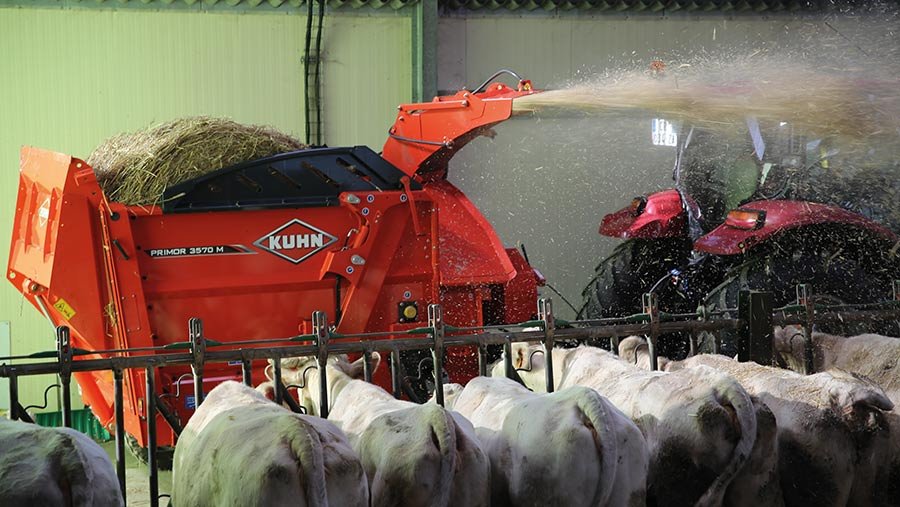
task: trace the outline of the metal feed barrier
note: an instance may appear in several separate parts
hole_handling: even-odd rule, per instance
[[[316,357],[317,366],[323,369],[330,354],[358,353],[363,357],[365,380],[371,381],[373,351],[389,351],[393,395],[401,397],[400,351],[431,349],[436,402],[443,405],[443,356],[445,347],[477,345],[480,375],[487,376],[489,345],[502,345],[505,353],[504,369],[507,377],[517,378],[510,351],[513,343],[541,343],[546,359],[545,377],[547,392],[554,392],[554,369],[550,350],[559,342],[595,343],[609,337],[612,350],[616,351],[619,336],[648,335],[652,369],[657,369],[657,341],[667,333],[688,332],[691,354],[697,350],[697,335],[701,332],[738,331],[739,360],[754,360],[764,365],[772,362],[771,336],[774,324],[801,324],[808,338],[813,323],[821,319],[859,320],[875,316],[900,318],[900,282],[894,281],[894,301],[864,305],[813,305],[809,286],[798,287],[798,304],[773,310],[771,292],[742,291],[737,309],[679,314],[660,313],[654,293],[644,295],[644,312],[633,316],[576,321],[565,321],[554,317],[551,299],[541,299],[538,304],[538,319],[517,324],[458,327],[445,325],[441,305],[428,305],[428,326],[401,332],[376,332],[344,335],[331,332],[324,312],[313,312],[313,334],[289,337],[223,343],[204,337],[201,319],[191,318],[188,325],[188,341],[157,347],[89,351],[71,347],[68,327],[57,327],[57,349],[23,356],[0,357],[0,377],[9,378],[11,419],[32,422],[18,400],[18,377],[31,375],[59,374],[63,401],[63,424],[71,427],[71,376],[73,372],[106,370],[113,372],[117,474],[123,497],[125,493],[125,436],[123,410],[123,370],[143,367],[146,371],[146,393],[155,393],[155,367],[182,364],[191,366],[197,406],[203,401],[202,383],[204,364],[236,361],[241,362],[243,382],[250,386],[251,360],[272,359],[276,403],[287,402],[294,411],[301,411],[281,381],[281,357]],[[150,506],[159,506],[156,417],[147,416]],[[178,435],[181,430],[180,424],[155,395],[146,397],[146,414],[160,414]],[[320,374],[321,417],[328,416],[327,377]],[[51,359],[47,362],[8,364],[13,360]],[[113,356],[99,359],[73,360],[87,354]],[[266,346],[266,344],[295,342],[291,345]],[[402,334],[413,338],[388,339]],[[128,356],[137,352],[154,355]],[[737,319],[727,316],[738,313]]]

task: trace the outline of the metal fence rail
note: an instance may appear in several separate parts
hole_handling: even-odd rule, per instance
[[[68,327],[57,327],[57,350],[22,356],[0,357],[0,377],[9,378],[11,419],[31,420],[18,401],[18,377],[31,375],[58,374],[61,380],[64,425],[71,426],[71,375],[75,372],[106,370],[113,372],[115,416],[116,467],[123,498],[125,494],[125,436],[123,406],[123,370],[143,367],[146,371],[146,392],[150,505],[156,507],[159,503],[157,455],[156,413],[160,414],[177,434],[182,428],[155,393],[155,368],[168,365],[191,365],[197,406],[201,405],[204,364],[237,361],[241,362],[243,383],[250,385],[251,360],[272,359],[276,402],[288,402],[296,412],[299,408],[281,381],[280,359],[287,357],[315,357],[318,368],[324,369],[329,356],[353,353],[362,354],[366,381],[372,381],[372,352],[387,350],[390,354],[392,389],[397,398],[401,393],[400,351],[429,349],[432,353],[436,403],[443,405],[443,385],[442,366],[444,351],[447,347],[471,345],[477,346],[480,376],[488,375],[488,345],[503,345],[505,353],[505,375],[510,378],[517,377],[510,352],[513,343],[540,343],[546,358],[546,386],[548,393],[554,390],[554,367],[550,351],[557,342],[575,341],[591,343],[609,337],[614,351],[620,336],[648,335],[652,369],[657,369],[657,345],[660,337],[670,333],[689,333],[690,352],[695,354],[697,334],[701,332],[737,331],[739,338],[739,359],[771,364],[771,337],[774,324],[799,323],[811,332],[813,322],[820,318],[855,319],[862,315],[900,318],[900,283],[894,282],[894,301],[872,305],[829,307],[812,306],[809,287],[798,289],[798,305],[773,310],[771,293],[752,291],[741,294],[739,308],[686,314],[666,314],[659,311],[655,293],[643,297],[643,314],[599,320],[565,321],[554,318],[552,300],[545,298],[538,302],[538,319],[517,324],[470,327],[456,327],[445,325],[441,305],[428,305],[428,326],[404,332],[380,332],[343,335],[331,332],[324,312],[313,312],[313,334],[225,343],[205,337],[201,320],[194,318],[188,322],[188,341],[157,347],[87,351],[71,347]],[[321,417],[328,417],[329,405],[326,375],[320,375]],[[18,359],[51,359],[43,362],[7,364]],[[86,354],[111,357],[75,359]],[[736,312],[740,318],[725,318]],[[293,344],[271,346],[285,341]]]

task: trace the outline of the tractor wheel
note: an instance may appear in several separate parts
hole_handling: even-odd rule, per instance
[[[130,434],[125,433],[125,441],[126,445],[131,454],[143,465],[148,465],[148,449],[140,445],[135,437]],[[156,455],[157,466],[159,470],[171,470],[174,456],[174,447],[167,447],[158,447]]]
[[[650,240],[636,239],[628,240],[619,245],[613,252],[596,267],[594,276],[582,292],[583,304],[578,314],[578,319],[592,319],[615,316],[630,315],[642,311],[641,296],[672,269],[678,268],[684,265],[691,251],[691,241],[684,238],[664,238]]]
[[[841,232],[833,230],[823,234],[805,234],[778,243],[776,247],[761,251],[755,256],[751,250],[749,259],[731,269],[726,275],[723,282],[708,293],[704,302],[706,309],[712,311],[737,308],[739,291],[750,289],[772,291],[774,296],[773,304],[776,308],[796,302],[796,285],[810,283],[814,301],[823,304],[855,304],[887,301],[892,298],[892,280],[900,278],[900,262],[890,246],[862,241],[856,233],[857,241],[837,241],[848,234],[846,229]],[[890,319],[876,321],[815,324],[816,330],[833,334],[850,336],[868,332],[899,336],[900,321]],[[722,332],[719,336],[720,353],[730,356],[737,354],[737,335],[733,332]],[[712,352],[714,348],[714,336],[704,332],[698,346],[701,352]],[[725,318],[737,318],[736,313],[726,313]]]
[[[648,240],[642,239],[631,239],[622,243],[605,259],[596,267],[594,276],[582,292],[583,304],[576,317],[580,320],[633,315],[642,311],[642,296],[670,271],[685,265],[691,250],[691,241],[686,238],[661,238]],[[660,308],[664,311],[673,311],[668,308],[670,302],[660,298]]]

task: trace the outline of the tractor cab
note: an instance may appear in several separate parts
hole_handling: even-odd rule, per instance
[[[897,203],[891,197],[897,193],[891,182],[891,163],[874,147],[842,146],[839,141],[818,135],[784,121],[763,121],[749,116],[740,128],[693,126],[686,128],[679,146],[673,176],[676,188],[684,200],[683,207],[688,217],[688,233],[694,241],[728,221],[728,214],[752,202],[780,200],[800,201],[834,206],[855,212],[895,230],[900,230],[900,222],[891,214]],[[887,185],[871,185],[873,181],[884,180]]]
[[[759,200],[793,199],[833,201],[828,195],[812,196],[809,181],[811,176],[822,177],[829,167],[828,158],[839,151],[826,149],[822,139],[811,139],[796,130],[792,124],[785,122],[761,122],[748,117],[743,128],[731,129],[708,128],[701,126],[689,127],[679,148],[673,176],[676,187],[685,199],[690,199],[696,206],[686,205],[694,239],[711,231],[726,220],[728,212],[748,202]]]

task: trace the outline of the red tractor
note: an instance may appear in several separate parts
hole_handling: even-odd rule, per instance
[[[710,310],[736,308],[741,289],[772,290],[776,307],[793,302],[798,284],[811,284],[815,300],[824,303],[865,303],[892,299],[892,281],[900,277],[897,234],[876,220],[890,224],[897,205],[874,202],[878,194],[896,200],[896,178],[887,171],[849,171],[852,158],[820,140],[803,137],[789,123],[777,122],[767,126],[750,117],[741,133],[687,127],[678,143],[674,172],[675,188],[635,198],[629,206],[602,218],[600,234],[627,240],[596,267],[595,275],[583,292],[584,302],[578,317],[586,319],[641,313],[641,294],[656,292],[661,311],[674,313],[693,312],[701,305]],[[683,357],[688,349],[679,339],[659,343],[665,354]],[[897,323],[876,323],[879,331],[897,335]],[[882,188],[871,188],[872,174],[883,175]],[[721,352],[733,355],[736,347],[726,339]],[[713,346],[707,339],[700,350],[710,350]]]

